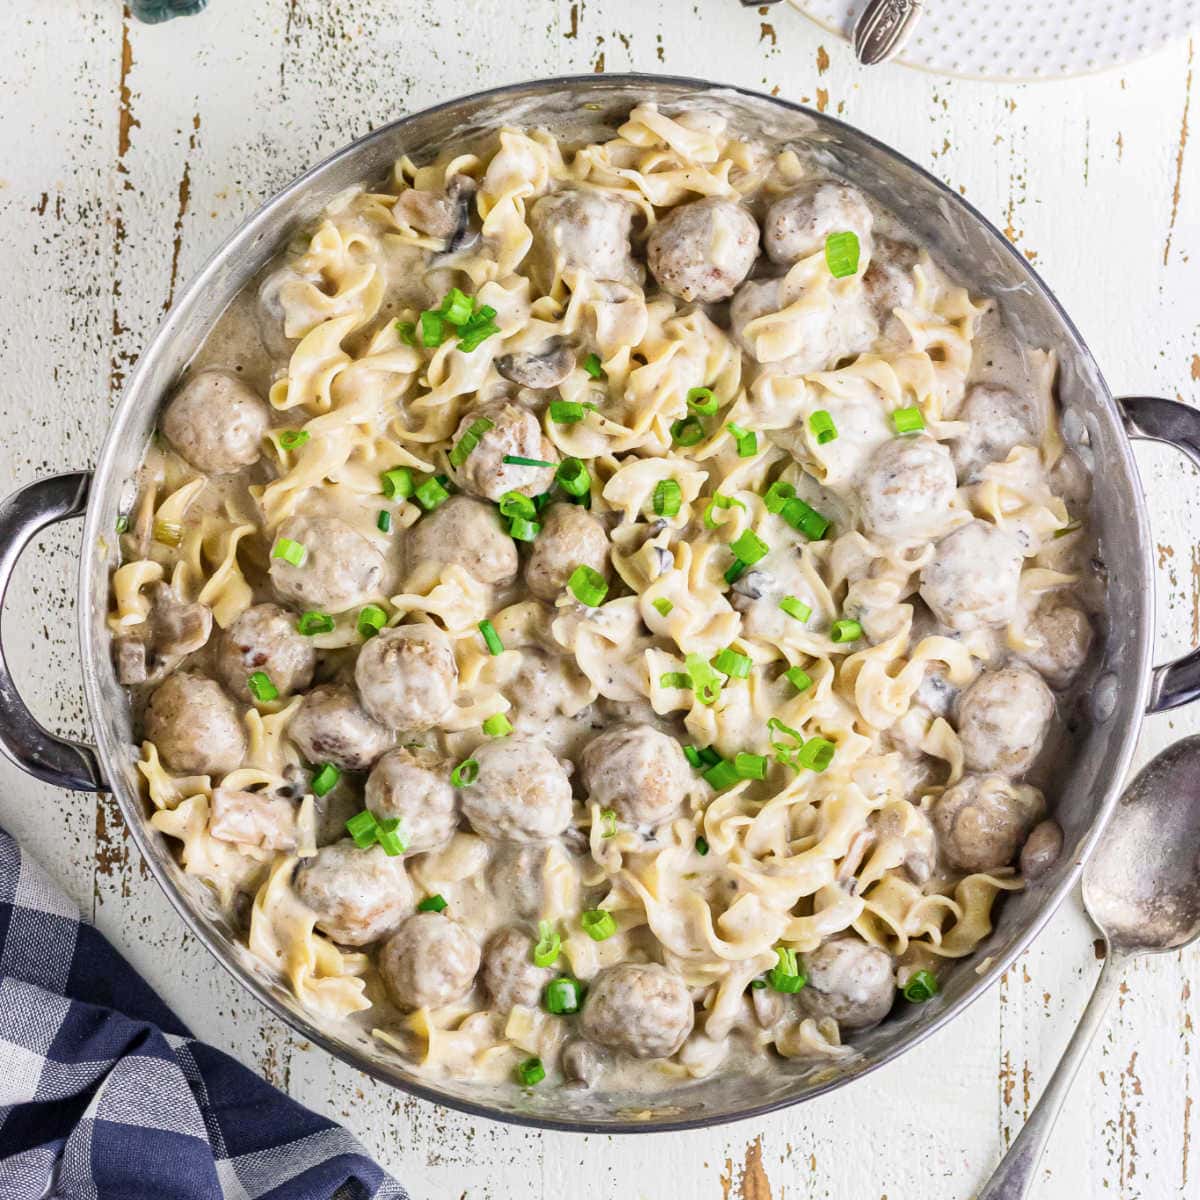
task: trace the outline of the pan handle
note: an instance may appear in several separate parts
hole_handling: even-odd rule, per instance
[[[1200,468],[1200,410],[1180,402],[1162,398],[1136,396],[1117,399],[1127,435],[1134,440],[1150,440],[1165,443],[1183,452],[1196,466]],[[1172,661],[1157,665],[1153,669],[1147,707],[1147,713],[1162,712],[1191,702],[1200,697],[1200,648]]]
[[[93,748],[56,736],[37,722],[17,692],[5,655],[0,635],[0,752],[28,774],[69,790],[92,791],[108,790]],[[86,510],[92,475],[83,471],[45,478],[26,485],[0,502],[0,617],[16,563],[29,542],[45,527],[69,518],[82,516]]]

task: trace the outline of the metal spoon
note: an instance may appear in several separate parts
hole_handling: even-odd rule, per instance
[[[853,45],[859,61],[866,65],[874,65],[888,61],[900,53],[912,34],[921,16],[923,0],[870,0],[856,22],[853,33]]]
[[[1084,905],[1105,940],[1105,959],[1090,1000],[1062,1058],[1031,1116],[976,1200],[1022,1200],[1027,1197],[1058,1112],[1130,959],[1140,955],[1169,952],[1192,942],[1200,932],[1200,734],[1175,743],[1146,765],[1126,791],[1082,875]]]

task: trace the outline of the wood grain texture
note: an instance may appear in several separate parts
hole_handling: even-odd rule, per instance
[[[950,81],[895,67],[860,70],[847,50],[788,9],[744,9],[730,0],[539,0],[521,5],[484,0],[467,7],[380,0],[214,0],[205,16],[151,28],[129,23],[117,0],[7,0],[0,10],[4,120],[0,121],[0,487],[92,462],[125,375],[178,288],[240,219],[293,175],[372,126],[453,94],[542,74],[631,69],[704,75],[781,94],[845,118],[929,167],[991,217],[1045,275],[1090,342],[1115,391],[1151,392],[1200,403],[1197,264],[1200,260],[1200,157],[1187,135],[1195,120],[1192,47],[1178,45],[1126,70],[1056,84],[1006,86]],[[186,933],[136,856],[112,804],[43,787],[0,764],[0,820],[39,858],[197,1031],[253,1066],[300,1100],[346,1123],[417,1196],[443,1200],[558,1196],[733,1200],[969,1198],[1035,1102],[1084,1001],[1096,968],[1090,931],[1076,901],[1067,904],[1005,980],[955,1025],[864,1082],[775,1118],[700,1133],[624,1139],[542,1134],[464,1118],[385,1089],[307,1045],[245,997]],[[1200,1195],[1200,1073],[1195,1028],[1200,952],[1136,966],[1109,1026],[1087,1061],[1047,1156],[1039,1197],[1153,1199]],[[34,708],[56,729],[85,734],[73,622],[77,531],[54,533],[21,565],[4,634]],[[1154,447],[1138,453],[1159,550],[1159,652],[1164,657],[1200,640],[1200,478],[1173,453]],[[1147,722],[1138,760],[1200,726],[1200,713],[1184,710]]]

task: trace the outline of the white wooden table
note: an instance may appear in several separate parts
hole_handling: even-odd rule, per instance
[[[149,29],[124,19],[119,0],[3,0],[0,24],[0,488],[93,461],[124,377],[179,286],[245,214],[296,173],[371,127],[455,94],[538,75],[626,69],[701,75],[775,92],[845,117],[929,167],[991,216],[1046,276],[1089,340],[1113,388],[1200,401],[1200,155],[1188,141],[1194,55],[1187,44],[1102,76],[1030,86],[951,81],[895,67],[858,70],[847,49],[785,6],[744,10],[732,0],[481,0],[461,4],[390,0],[212,0],[206,15]],[[388,1090],[302,1042],[237,988],[184,929],[138,858],[111,800],[57,793],[0,762],[0,821],[39,857],[193,1028],[310,1106],[345,1122],[417,1198],[588,1197],[723,1200],[960,1200],[973,1194],[1029,1111],[1070,1032],[1096,971],[1091,934],[1076,900],[1068,903],[1008,977],[950,1028],[862,1083],[770,1119],[703,1132],[630,1139],[543,1134],[466,1118]],[[1039,1197],[1149,1199],[1200,1195],[1200,1042],[1194,1028],[1200,951],[1139,965],[1082,1071],[1048,1155]],[[50,725],[85,734],[72,607],[77,529],[51,536],[20,570],[5,635],[26,691]],[[1200,641],[1200,477],[1170,453],[1138,450],[1158,541],[1161,654]],[[1148,721],[1138,762],[1200,724],[1200,708]]]

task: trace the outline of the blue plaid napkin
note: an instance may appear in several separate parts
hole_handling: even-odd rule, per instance
[[[376,1164],[346,1130],[298,1105],[220,1051],[195,1040],[159,998],[12,839],[0,829],[0,1196],[7,1200],[273,1200],[408,1200],[407,1193]]]

